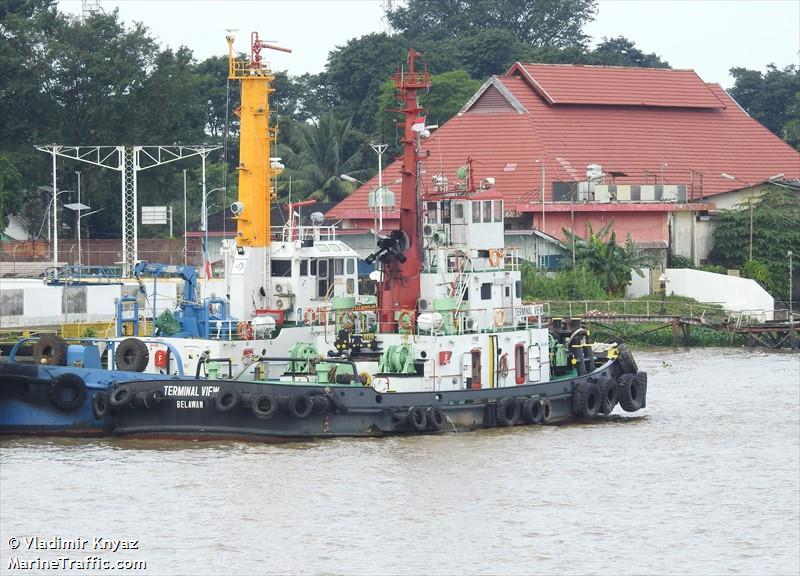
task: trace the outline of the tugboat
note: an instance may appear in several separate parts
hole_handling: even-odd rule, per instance
[[[551,330],[543,326],[543,306],[522,305],[519,260],[515,250],[504,245],[502,197],[491,190],[491,178],[475,186],[468,163],[451,190],[444,175],[435,175],[431,192],[422,187],[420,141],[427,133],[416,95],[430,85],[430,74],[416,69],[418,53],[409,51],[407,68],[394,76],[404,119],[400,228],[377,240],[377,251],[368,258],[380,267],[379,300],[375,307],[359,306],[353,297],[334,297],[330,311],[314,319],[313,340],[297,343],[286,357],[253,356],[233,379],[211,379],[199,386],[154,381],[121,383],[117,387],[125,396],[162,392],[164,401],[146,408],[125,404],[116,406],[114,432],[121,435],[205,438],[238,437],[267,440],[312,437],[365,436],[471,430],[499,426],[547,424],[577,418],[589,419],[612,413],[618,403],[624,411],[634,412],[644,408],[648,381],[623,343],[593,344],[579,322],[567,319],[555,321]]]
[[[273,178],[284,169],[279,159],[271,154],[278,134],[269,124],[273,73],[260,54],[263,49],[291,51],[263,41],[252,32],[249,59],[236,58],[233,47],[235,37],[227,36],[229,59],[229,79],[241,82],[241,105],[235,112],[240,119],[239,176],[238,199],[229,207],[237,220],[236,241],[227,241],[223,249],[225,257],[225,295],[198,301],[197,274],[193,267],[141,262],[134,268],[137,279],[153,277],[152,301],[148,302],[157,329],[150,335],[140,334],[137,321],[140,309],[137,297],[129,296],[119,299],[117,310],[119,347],[136,361],[125,368],[150,373],[175,374],[177,366],[165,342],[180,352],[185,373],[193,374],[205,358],[226,358],[235,369],[248,364],[251,354],[285,356],[296,343],[313,339],[311,325],[328,310],[332,299],[343,297],[359,299],[357,267],[358,253],[338,239],[334,226],[324,225],[322,213],[311,213],[312,226],[302,225],[297,208],[310,202],[288,204],[289,216],[286,226],[275,228],[270,227]],[[172,276],[184,280],[184,291],[177,310],[163,312],[156,322],[155,281],[165,276]]]

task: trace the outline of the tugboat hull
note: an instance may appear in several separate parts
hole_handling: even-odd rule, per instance
[[[583,376],[513,387],[450,391],[381,393],[368,386],[218,380],[176,385],[174,381],[129,382],[118,386],[120,396],[148,395],[162,399],[145,408],[116,402],[114,434],[142,437],[189,437],[194,439],[241,438],[264,441],[351,436],[374,436],[465,431],[522,424],[547,424],[560,422],[579,417],[590,418],[614,408],[605,404],[599,390],[612,388],[616,399],[619,387],[626,386],[626,399],[634,388],[635,404],[627,407],[639,409],[643,406],[646,392],[646,373],[627,368],[618,360],[612,360],[591,373]]]

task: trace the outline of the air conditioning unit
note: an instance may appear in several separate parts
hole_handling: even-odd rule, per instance
[[[291,282],[284,281],[274,282],[274,290],[276,294],[281,295],[285,295],[292,294],[293,290]]]
[[[286,295],[288,296],[284,296],[276,298],[274,307],[275,309],[285,311],[291,309],[293,297]]]
[[[418,309],[422,312],[430,310],[431,305],[428,299],[422,298],[420,298],[418,302]]]
[[[476,321],[473,317],[469,317],[465,319],[464,327],[466,331],[471,331],[475,329],[476,325]]]
[[[436,231],[436,227],[430,224],[425,224],[423,227],[423,236],[427,238],[433,236]]]

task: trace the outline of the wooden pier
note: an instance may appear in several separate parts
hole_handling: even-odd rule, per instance
[[[775,349],[786,348],[800,350],[800,315],[790,316],[787,310],[764,311],[747,310],[735,313],[727,313],[718,305],[675,302],[628,300],[612,301],[577,301],[551,302],[549,316],[578,318],[586,324],[594,324],[612,332],[621,333],[611,324],[618,323],[647,325],[645,329],[632,335],[627,333],[628,338],[639,337],[652,332],[671,329],[673,347],[689,346],[692,327],[702,327],[734,335],[746,336],[748,346]],[[773,316],[784,317],[773,321]]]

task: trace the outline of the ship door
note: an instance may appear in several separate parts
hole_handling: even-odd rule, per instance
[[[537,344],[533,344],[528,347],[528,381],[537,382],[541,380],[540,346]]]
[[[513,319],[512,315],[514,310],[513,305],[513,285],[509,283],[501,285],[502,293],[502,306],[504,313],[504,324],[508,324],[513,323]]]
[[[465,387],[469,389],[481,389],[481,355],[480,350],[473,350],[462,355],[461,365],[462,371],[462,377],[465,382]]]

